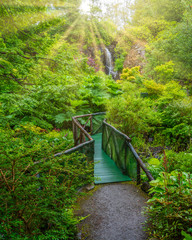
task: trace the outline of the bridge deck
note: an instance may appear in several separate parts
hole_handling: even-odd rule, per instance
[[[92,136],[92,137],[95,141],[95,147],[94,164],[95,162],[94,170],[95,184],[106,183],[116,182],[131,181],[131,179],[127,176],[122,174],[121,170],[117,167],[115,163],[102,149],[101,142],[102,144],[102,134],[100,133],[98,134]]]

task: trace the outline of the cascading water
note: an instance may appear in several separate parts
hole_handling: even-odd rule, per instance
[[[106,61],[106,65],[107,71],[109,75],[111,74],[113,70],[112,61],[112,57],[110,52],[106,47],[105,49],[105,53]]]
[[[108,75],[112,75],[113,78],[115,78],[117,74],[117,72],[114,72],[113,69],[113,64],[111,52],[106,48],[105,49],[105,58],[107,73]]]

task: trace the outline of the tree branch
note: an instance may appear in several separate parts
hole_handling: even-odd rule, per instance
[[[22,57],[26,59],[39,59],[37,58],[42,59],[53,61],[57,63],[57,61],[53,59],[43,57],[37,56],[33,57],[29,56],[31,57],[22,55],[21,54],[17,52],[18,53],[10,52],[11,53],[5,52],[0,52],[2,54],[6,54],[4,55],[9,54],[13,54],[17,55],[17,54]]]
[[[11,19],[13,24],[17,30],[26,36],[30,36],[23,31],[18,28],[17,25],[16,25],[11,13],[10,14],[9,9],[4,5],[6,4],[1,3],[2,5],[6,10],[8,14]]]
[[[0,172],[9,190],[11,191],[11,189],[4,174],[3,173],[2,169],[0,169]]]

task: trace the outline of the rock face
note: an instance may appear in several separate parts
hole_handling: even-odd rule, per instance
[[[116,55],[115,48],[117,43],[115,42],[108,46],[98,46],[98,50],[100,51],[100,58],[103,65],[102,71],[103,71],[108,75],[112,75],[113,79],[116,80],[120,78],[120,73],[115,71],[114,70],[114,64]],[[142,69],[145,63],[145,43],[140,41],[137,41],[136,43],[132,45],[131,49],[128,54],[126,58],[125,57],[124,68],[130,67],[128,68],[131,68],[137,66],[141,66],[141,72],[142,74]],[[94,50],[92,47],[88,47],[87,49],[82,51],[87,55],[87,56],[93,59],[95,59],[95,55]]]
[[[137,66],[141,66],[141,70],[144,65],[145,57],[145,50],[144,43],[137,43],[133,45],[130,51],[125,60],[124,64],[124,68],[128,67],[131,68]]]
[[[112,76],[115,80],[118,79],[119,75],[119,73],[115,71],[114,70],[115,52],[114,50],[116,46],[116,43],[114,43],[109,46],[105,47],[100,45],[99,47],[98,45],[98,50],[99,50],[101,54],[100,57],[101,61],[103,64],[103,71],[108,75],[112,75]],[[95,59],[95,56],[94,49],[90,47],[89,47],[85,50],[83,50],[84,54],[85,54],[90,58]]]

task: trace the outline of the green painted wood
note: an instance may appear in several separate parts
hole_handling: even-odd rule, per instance
[[[98,133],[100,134],[93,135],[92,137],[95,141],[95,148],[94,161],[95,165],[94,166],[94,170],[95,184],[105,183],[120,182],[127,181],[131,181],[131,179],[127,176],[122,174],[121,170],[117,167],[115,163],[102,149],[102,133]]]

